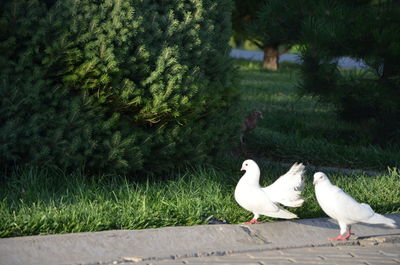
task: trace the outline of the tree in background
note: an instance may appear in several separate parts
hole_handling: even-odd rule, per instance
[[[228,43],[231,32],[231,1],[195,0],[191,1],[171,0],[160,3],[153,1],[86,0],[80,1],[66,0],[60,1],[14,0],[0,2],[0,63],[1,71],[0,96],[0,135],[1,167],[10,167],[16,165],[41,165],[72,169],[84,167],[88,170],[107,172],[165,171],[192,161],[198,163],[209,161],[218,153],[226,148],[238,130],[229,109],[235,97],[235,92],[231,81],[232,69]]]
[[[347,120],[361,124],[370,132],[375,141],[383,144],[399,142],[400,138],[400,8],[399,1],[330,1],[325,0],[318,3],[313,15],[307,18],[302,29],[302,40],[305,45],[302,54],[303,59],[302,72],[302,89],[336,105],[340,116]],[[368,67],[365,71],[341,71],[337,66],[338,57],[349,56],[363,61]]]
[[[240,1],[236,0],[234,8],[232,14],[232,19],[233,37],[235,42],[240,45],[246,40],[248,40],[248,34],[246,30],[248,26],[255,18],[258,8],[262,1],[258,0]]]
[[[236,5],[233,14],[233,28],[237,38],[244,39],[248,39],[264,52],[263,64],[263,68],[271,70],[277,70],[279,66],[279,56],[289,50],[294,44],[298,44],[300,36],[302,23],[311,6],[309,1],[299,0],[294,0],[282,1],[278,0],[256,1],[243,1],[235,0]]]

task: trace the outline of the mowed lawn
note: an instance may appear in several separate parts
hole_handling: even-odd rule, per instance
[[[259,63],[244,61],[237,61],[239,76],[239,89],[242,99],[238,104],[238,122],[249,112],[256,109],[263,111],[264,117],[257,128],[246,137],[246,142],[241,153],[237,151],[239,147],[233,147],[235,155],[228,154],[213,165],[198,165],[182,168],[165,176],[157,176],[138,179],[134,176],[104,175],[86,176],[82,171],[69,174],[61,171],[30,168],[18,168],[11,174],[1,177],[0,190],[0,237],[94,231],[117,229],[140,229],[170,226],[205,224],[219,220],[234,223],[248,221],[253,215],[237,205],[233,196],[235,185],[243,173],[239,169],[244,158],[255,158],[261,169],[261,185],[268,185],[289,169],[268,161],[301,162],[306,164],[352,168],[370,169],[383,172],[374,177],[358,174],[342,174],[327,172],[333,183],[338,185],[357,199],[368,204],[379,213],[389,213],[400,212],[400,172],[396,169],[400,160],[400,155],[396,148],[387,149],[371,145],[368,138],[362,137],[362,128],[336,120],[332,105],[323,104],[308,96],[299,96],[296,87],[298,80],[295,66],[287,64],[278,72],[268,72],[260,69]],[[291,210],[301,218],[323,217],[325,215],[316,202],[312,182],[313,171],[309,169],[307,173],[306,186],[303,195],[307,200],[302,207]],[[269,221],[277,219],[262,217],[260,221]]]
[[[320,166],[331,166],[349,168],[358,168],[368,170],[385,170],[389,167],[400,167],[400,145],[383,148],[373,144],[367,128],[338,119],[331,104],[323,103],[308,95],[301,94],[297,88],[299,84],[298,68],[295,64],[283,63],[280,71],[273,72],[260,69],[262,63],[239,60],[237,64],[240,70],[240,90],[242,97],[241,115],[243,116],[255,109],[263,111],[263,118],[256,129],[248,135],[245,150],[257,157],[264,157],[274,160],[290,162],[299,161]]]

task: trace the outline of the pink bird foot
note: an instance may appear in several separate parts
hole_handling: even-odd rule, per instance
[[[353,235],[355,234],[351,232],[351,228],[350,227],[345,237],[346,240],[350,238],[351,235]]]
[[[346,237],[339,234],[337,237],[333,238],[328,238],[328,240],[335,241],[343,240],[347,240],[347,238]]]
[[[252,219],[249,221],[242,224],[259,224],[261,223],[256,220],[258,219]]]
[[[330,238],[328,239],[332,241],[343,240],[348,240],[352,234],[353,236],[354,234],[355,233],[351,233],[351,229],[350,228],[345,236],[343,236],[340,234],[335,238]]]

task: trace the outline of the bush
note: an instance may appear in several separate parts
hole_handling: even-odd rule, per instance
[[[231,74],[232,66],[229,56],[230,16],[231,4],[229,0],[216,2],[205,0],[183,1],[176,0],[163,2],[91,0],[78,1],[40,1],[16,0],[1,3],[0,38],[0,66],[2,70],[0,89],[1,99],[0,112],[1,164],[7,167],[24,164],[55,166],[67,169],[82,167],[91,170],[130,172],[135,171],[163,171],[190,161],[202,162],[209,161],[212,156],[226,147],[235,131],[229,109],[235,97]]]
[[[302,30],[304,46],[302,54],[304,61],[302,69],[303,80],[301,86],[304,91],[315,94],[323,100],[334,103],[337,108],[339,116],[343,119],[362,124],[369,133],[374,137],[376,142],[384,145],[398,143],[400,139],[400,51],[399,47],[400,32],[396,23],[400,14],[400,5],[394,1],[384,1],[373,3],[366,1],[357,2],[324,0],[320,2],[320,9],[314,11],[314,15],[305,22]],[[337,68],[337,57],[348,56],[363,60],[368,67],[361,71],[351,71]]]

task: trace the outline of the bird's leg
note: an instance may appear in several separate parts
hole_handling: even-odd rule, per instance
[[[242,224],[260,224],[259,220],[258,222],[257,219],[254,218],[249,221]]]
[[[348,240],[352,234],[353,235],[355,234],[351,232],[351,224],[348,228],[347,233],[344,235],[340,234],[335,238],[331,238],[328,240]]]
[[[256,220],[259,218],[259,214],[255,213],[254,214],[253,220],[252,218],[249,222],[245,222],[244,224],[259,224],[261,223]]]
[[[335,241],[342,240],[346,240],[347,238],[340,234],[336,237],[334,238],[330,238],[327,240]]]
[[[346,235],[344,237],[346,240],[349,239],[351,235],[354,235],[354,233],[351,233],[351,227],[350,225]]]
[[[351,233],[350,228],[351,230],[351,226],[347,226],[345,223],[339,222],[340,229],[340,233],[337,237],[333,238],[329,238],[329,240],[334,241],[342,240],[346,240],[350,237]],[[344,236],[342,235],[344,235],[346,231],[348,231],[346,235]],[[349,229],[346,228],[350,227],[349,228]]]

